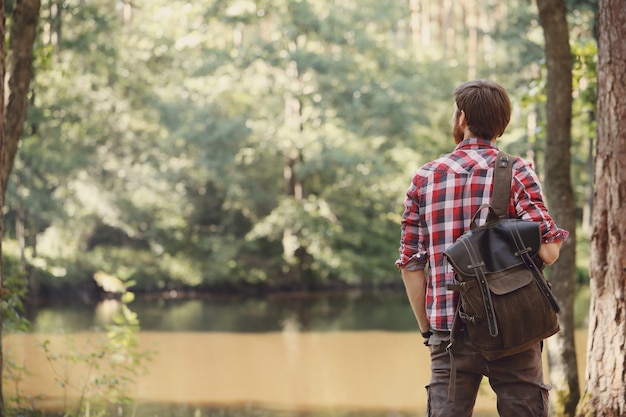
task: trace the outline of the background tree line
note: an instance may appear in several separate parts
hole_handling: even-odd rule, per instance
[[[417,0],[390,3],[341,1],[183,1],[43,0],[34,50],[34,69],[25,128],[7,191],[4,220],[5,271],[23,277],[35,295],[66,288],[92,289],[95,272],[137,282],[136,290],[276,288],[282,289],[399,283],[394,268],[403,195],[413,170],[425,161],[450,150],[451,91],[459,82],[475,77],[496,79],[509,90],[516,110],[511,125],[500,142],[503,148],[533,160],[541,175],[545,139],[545,68],[542,33],[535,6],[525,1],[466,0],[462,2]],[[594,135],[595,77],[595,4],[576,1],[567,5],[575,67],[572,170],[579,223],[586,228],[590,204],[592,147]],[[582,257],[579,279],[584,282],[586,257]]]

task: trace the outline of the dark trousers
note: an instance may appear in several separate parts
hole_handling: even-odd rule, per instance
[[[449,342],[449,337],[435,335],[430,338],[431,364],[431,383],[426,387],[428,396],[427,413],[428,417],[471,417],[482,378],[486,376],[497,397],[497,408],[500,417],[548,417],[548,386],[543,383],[542,358],[540,344],[524,352],[489,362],[469,344],[463,341],[456,341],[453,349],[454,361],[456,368],[456,388],[455,401],[448,401],[448,391],[450,380],[450,356],[446,348]]]

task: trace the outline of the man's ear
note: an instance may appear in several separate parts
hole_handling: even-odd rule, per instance
[[[458,122],[460,127],[464,128],[467,126],[467,122],[465,114],[463,110],[461,110],[458,118]]]

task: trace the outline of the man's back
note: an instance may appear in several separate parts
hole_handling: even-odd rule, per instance
[[[510,100],[503,87],[490,80],[473,80],[462,84],[454,90],[454,108],[452,120],[452,136],[457,146],[451,154],[425,165],[416,172],[405,198],[399,259],[395,263],[401,270],[408,298],[422,334],[431,352],[431,380],[428,386],[428,416],[470,416],[482,376],[487,375],[498,398],[498,409],[502,416],[547,416],[547,388],[543,383],[541,350],[538,344],[524,352],[500,360],[489,362],[468,344],[455,352],[456,379],[450,380],[452,364],[447,348],[457,305],[456,292],[447,290],[446,284],[454,282],[453,270],[444,262],[443,251],[468,229],[474,212],[483,204],[491,202],[493,168],[498,150],[495,144],[508,125],[511,114]],[[556,226],[546,210],[538,179],[530,164],[516,157],[512,163],[513,171],[509,217],[538,222],[542,231],[542,247],[559,243],[567,238],[567,233]],[[448,402],[448,388],[457,389],[456,402]]]
[[[414,212],[418,215],[415,222],[408,219],[406,233],[409,240],[414,234],[419,246],[428,253],[429,275],[432,285],[427,289],[426,298],[427,308],[433,309],[438,328],[447,329],[451,328],[456,306],[456,294],[446,291],[445,284],[453,282],[453,273],[444,260],[443,251],[468,229],[473,214],[481,205],[490,201],[493,168],[498,150],[491,142],[479,139],[470,139],[459,145],[452,153],[426,164],[415,173],[412,184],[406,196],[418,204]],[[413,231],[409,223],[420,226]]]

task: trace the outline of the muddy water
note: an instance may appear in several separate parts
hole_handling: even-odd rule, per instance
[[[298,415],[317,410],[349,410],[357,414],[380,412],[376,415],[424,415],[426,398],[424,387],[429,379],[429,356],[416,331],[356,330],[303,330],[303,325],[292,325],[283,321],[281,331],[248,332],[224,331],[161,331],[154,329],[144,330],[139,335],[140,348],[154,351],[155,355],[147,365],[147,374],[139,376],[131,396],[140,403],[179,405],[210,408],[228,407],[243,410],[238,416],[260,415],[244,411],[256,406],[265,410],[282,410],[280,415]],[[13,395],[19,388],[20,396],[34,398],[38,407],[62,407],[80,395],[80,389],[95,372],[80,364],[49,360],[40,345],[47,339],[52,354],[74,351],[89,352],[105,335],[101,332],[74,330],[69,335],[40,331],[34,334],[10,335],[5,338],[5,346],[17,363],[26,366],[31,375],[22,375],[17,385],[15,380],[5,383],[6,395]],[[476,416],[495,416],[495,399],[486,382],[477,401]],[[578,350],[584,351],[584,332],[579,333]],[[163,409],[149,415],[174,415]],[[206,415],[196,412],[176,415]],[[162,309],[165,321],[169,309]]]
[[[204,404],[208,405],[259,404],[272,408],[298,410],[325,408],[416,411],[425,409],[425,386],[429,376],[427,351],[416,334],[406,333],[373,331],[367,332],[298,333],[292,332],[254,334],[222,333],[181,333],[143,332],[140,336],[141,346],[158,352],[149,365],[149,373],[139,378],[134,397],[137,401]],[[14,335],[7,338],[6,346],[16,354],[15,359],[34,372],[20,383],[21,394],[27,396],[46,396],[39,402],[55,404],[68,395],[75,398],[79,391],[71,388],[65,389],[55,379],[50,365],[39,345],[45,338],[35,335]],[[89,349],[101,335],[90,333],[74,334],[71,342],[74,349]],[[51,348],[59,354],[68,348],[67,336],[47,335]],[[84,366],[73,365],[69,377],[80,387],[88,372]],[[493,408],[491,395],[482,395],[477,408],[488,410]],[[64,364],[54,364],[65,373]]]

